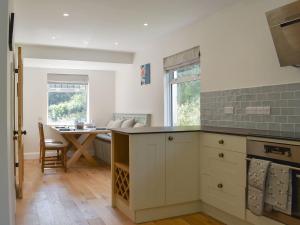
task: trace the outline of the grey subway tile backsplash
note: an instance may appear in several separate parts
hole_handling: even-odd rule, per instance
[[[287,132],[294,132],[295,130],[295,124],[281,124],[281,128],[280,131]]]
[[[201,93],[201,125],[245,128],[277,131],[300,132],[300,83],[294,83],[290,84],[267,86],[250,88],[236,89],[221,91],[205,92]],[[271,111],[270,115],[254,114],[246,114],[246,107],[271,107]],[[233,114],[226,114],[224,111],[224,107],[233,107]]]
[[[296,91],[295,94],[295,98],[298,99],[300,98],[300,90],[298,91]]]
[[[300,124],[295,124],[295,132],[300,132]]]
[[[295,92],[291,91],[287,91],[289,92],[282,92],[281,95],[281,99],[294,99],[295,95]]]

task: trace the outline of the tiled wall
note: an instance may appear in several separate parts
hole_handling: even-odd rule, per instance
[[[201,93],[201,124],[209,126],[219,126],[228,127],[247,128],[265,130],[296,132],[300,132],[300,83],[293,83],[295,84],[290,84],[248,88],[221,91],[207,92]],[[246,107],[260,107],[262,106],[271,107],[271,111],[270,115],[252,114],[246,114]],[[224,107],[234,107],[233,114],[226,114],[224,111]]]

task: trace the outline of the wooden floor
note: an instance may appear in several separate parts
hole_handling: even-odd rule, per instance
[[[89,167],[82,165],[78,167],[69,169],[68,174],[59,169],[46,170],[44,176],[40,171],[38,161],[26,161],[25,166],[25,181],[24,198],[17,201],[17,225],[132,225],[134,224],[124,215],[116,209],[111,208],[110,204],[111,188],[111,176],[109,167],[102,165],[98,167]],[[200,213],[171,219],[163,220],[147,223],[143,225],[220,225],[222,224],[209,217]]]

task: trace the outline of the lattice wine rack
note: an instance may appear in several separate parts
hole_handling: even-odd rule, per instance
[[[129,201],[129,170],[128,166],[125,165],[120,163],[115,163],[115,193],[120,197],[126,202],[128,203]]]

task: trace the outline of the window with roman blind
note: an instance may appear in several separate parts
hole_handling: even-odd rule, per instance
[[[88,75],[76,75],[54,74],[48,74],[47,89],[48,87],[48,124],[55,125],[72,125],[76,122],[87,122],[89,117],[88,102]]]
[[[167,119],[167,125],[176,126],[185,126],[200,125],[200,52],[199,47],[196,47],[185,51],[166,58],[164,60],[164,68],[166,75],[166,103]]]

